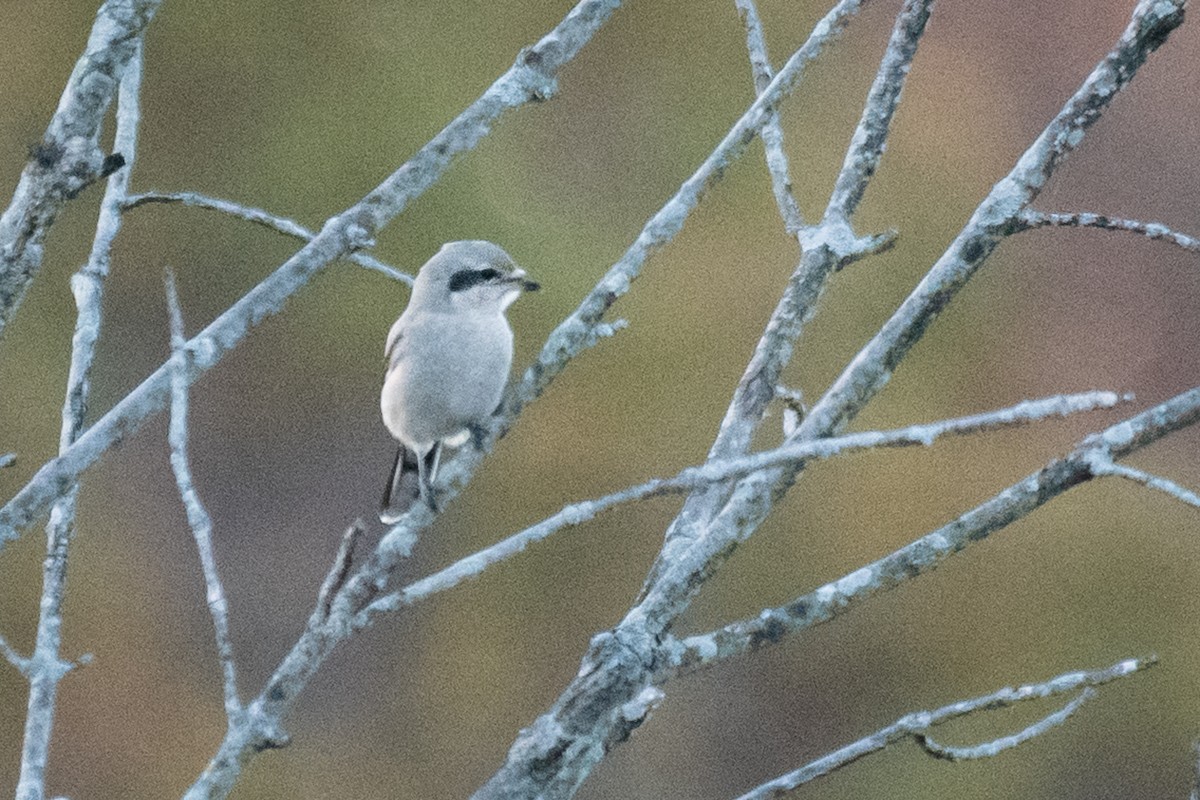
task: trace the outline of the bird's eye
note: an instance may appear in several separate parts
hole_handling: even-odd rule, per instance
[[[500,273],[495,269],[491,268],[485,268],[479,273],[482,278],[486,280],[493,280],[500,277]]]

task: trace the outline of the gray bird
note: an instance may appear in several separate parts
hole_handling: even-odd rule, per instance
[[[445,244],[418,272],[408,305],[391,328],[386,344],[387,369],[380,400],[383,423],[400,444],[378,516],[387,525],[398,520],[419,496],[434,511],[439,510],[432,488],[443,446],[459,447],[471,439],[481,445],[490,418],[497,410],[509,375],[513,353],[513,334],[504,312],[524,292],[539,289],[500,247],[487,241],[460,241]]]

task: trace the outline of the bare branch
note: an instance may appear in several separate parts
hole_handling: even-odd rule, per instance
[[[1105,454],[1097,452],[1093,460],[1092,467],[1093,474],[1098,477],[1108,475],[1121,477],[1147,487],[1161,491],[1182,502],[1195,508],[1200,508],[1200,496],[1170,480],[1124,465],[1118,464]]]
[[[22,656],[12,647],[4,637],[0,636],[0,652],[9,663],[23,675],[29,678],[30,659]]]
[[[128,63],[140,49],[143,34],[162,0],[108,0],[99,9],[86,48],[74,67],[51,123],[24,170],[11,203],[0,218],[0,336],[40,268],[48,230],[67,201],[111,170],[116,161],[105,159],[98,146],[103,119]],[[118,150],[127,162],[130,155]]]
[[[1189,800],[1200,800],[1200,740],[1193,743],[1193,779],[1191,792],[1189,794]]]
[[[1047,732],[1052,728],[1063,724],[1088,700],[1095,696],[1095,690],[1087,688],[1061,708],[1016,733],[972,746],[952,746],[940,744],[927,735],[917,735],[916,738],[921,747],[930,755],[936,758],[951,761],[978,760],[997,756],[1002,752],[1015,747]]]
[[[182,317],[173,273],[168,269],[166,277],[167,298],[170,320],[171,360],[171,400],[168,431],[171,466],[199,556],[206,588],[206,602],[213,622],[217,651],[222,670],[225,712],[230,724],[234,724],[242,712],[237,690],[236,673],[228,623],[228,606],[218,570],[212,541],[212,522],[194,485],[189,464],[187,415],[189,398],[187,377],[189,356],[186,347]]]
[[[783,98],[794,90],[805,68],[845,26],[866,0],[841,0],[817,25],[808,40],[793,55],[697,170],[681,186],[674,196],[648,221],[635,241],[570,315],[550,334],[536,362],[527,369],[509,404],[510,419],[544,390],[572,359],[595,341],[593,331],[609,308],[627,292],[649,256],[674,238],[707,189],[720,178],[727,167],[745,152],[748,145],[770,119],[772,111]]]
[[[1085,131],[1097,120],[1118,92],[1128,84],[1147,57],[1164,42],[1172,30],[1183,22],[1183,0],[1140,0],[1114,50],[1101,60],[1078,90],[1020,158],[1008,175],[998,182],[942,256],[881,330],[859,353],[824,397],[813,407],[797,435],[814,438],[837,430],[862,409],[889,380],[892,372],[940,312],[979,269],[1004,236],[1020,226],[1020,214],[1037,197],[1058,165],[1083,141]],[[795,474],[783,474],[773,486],[790,484]]]
[[[1022,209],[1036,197],[1059,162],[1082,140],[1083,134],[1120,89],[1127,84],[1149,53],[1158,47],[1173,28],[1182,22],[1182,0],[1167,2],[1141,1],[1115,49],[1099,63],[1077,92],[1038,137],[1009,174],[996,185],[949,248],[873,339],[860,351],[819,402],[814,405],[792,437],[799,440],[816,439],[835,433],[859,412],[890,379],[893,371],[941,310],[978,269],[1003,236],[1011,232]],[[641,612],[672,617],[686,605],[700,575],[711,574],[744,538],[750,536],[772,508],[773,500],[793,484],[802,466],[788,464],[769,472],[757,473],[740,481],[719,513],[683,542],[668,542],[651,578],[662,585],[654,604]],[[674,577],[665,581],[664,569],[674,569]],[[647,600],[654,590],[646,589]]]
[[[316,234],[292,220],[272,214],[262,209],[238,204],[192,192],[145,192],[129,196],[121,207],[124,212],[149,204],[181,204],[185,206],[217,211],[307,242],[312,240]],[[411,285],[414,277],[400,271],[365,253],[352,251],[344,258],[362,267],[379,272],[395,280]]]
[[[17,458],[15,453],[6,453],[4,454],[0,454],[0,468],[12,467],[16,462]]]
[[[1190,252],[1200,252],[1200,239],[1175,231],[1167,226],[1156,222],[1148,222],[1102,215],[1089,212],[1061,213],[1043,212],[1026,208],[1020,215],[1021,231],[1044,227],[1090,227],[1111,231],[1132,232],[1154,240],[1168,241]]]
[[[518,735],[502,768],[475,794],[476,799],[569,797],[607,750],[624,739],[640,721],[627,719],[619,710],[649,685],[658,666],[660,637],[688,606],[696,591],[743,539],[752,534],[796,476],[797,468],[782,466],[742,478],[721,512],[689,541],[663,551],[642,598],[613,630],[595,635],[576,675],[551,708]],[[1181,20],[1183,0],[1141,0],[1115,51],[1105,58],[1013,170],[990,194],[968,225],[893,318],[861,352],[801,425],[795,437],[812,440],[836,432],[880,390],[894,369],[936,315],[989,254],[1018,211],[1035,197],[1057,164],[1080,140],[1084,131]],[[526,373],[521,400],[534,396],[539,386],[576,352],[571,342],[627,288],[632,275],[614,266],[613,283],[600,283],[601,295],[581,306],[566,324],[570,330],[560,339],[553,335],[538,363]],[[846,247],[846,231],[823,231],[820,245],[836,252]],[[701,513],[672,526],[669,536],[694,525]],[[771,396],[779,380],[762,381],[762,393]],[[771,84],[773,88],[784,77],[786,66]],[[850,252],[861,253],[864,248],[850,245]]]
[[[839,191],[836,187],[821,225],[800,230],[799,238],[802,250],[801,261],[791,277],[740,380],[708,456],[709,460],[731,458],[745,454],[774,394],[783,369],[788,363],[804,325],[812,316],[832,272],[868,254],[890,248],[895,236],[855,238],[847,217],[854,210],[848,199],[835,206]],[[847,175],[857,175],[857,190],[861,196],[873,171],[899,97],[900,85],[892,89],[881,85],[884,76],[896,77],[901,85],[933,0],[908,0],[896,21],[893,35],[846,156],[839,186],[851,180]],[[695,540],[701,527],[714,515],[728,496],[729,487],[711,487],[690,496],[665,534],[665,543],[644,584],[643,597],[659,579],[666,564]],[[906,69],[899,69],[895,62],[901,62]]]
[[[375,614],[399,609],[476,577],[492,565],[521,553],[531,544],[544,540],[557,531],[589,521],[598,514],[619,505],[652,497],[681,492],[747,475],[779,464],[832,457],[858,451],[919,445],[928,446],[941,436],[953,434],[961,435],[1030,423],[1055,415],[1064,416],[1074,413],[1112,407],[1126,398],[1110,392],[1091,392],[1077,395],[1062,395],[1022,403],[1005,409],[886,431],[870,431],[808,442],[791,443],[775,449],[736,459],[709,461],[702,465],[689,467],[670,478],[656,479],[595,499],[571,504],[550,517],[491,546],[371,603],[354,619],[357,626],[367,625]]]
[[[899,103],[910,67],[933,6],[933,0],[908,0],[897,17],[888,46],[868,95],[863,114],[855,132],[826,210],[826,217],[845,221],[855,212],[882,156],[891,122]]]
[[[1084,439],[1069,455],[1056,460],[939,529],[924,536],[885,557],[779,607],[765,610],[755,617],[730,624],[718,630],[680,640],[670,637],[664,641],[658,680],[691,671],[755,649],[838,616],[862,600],[931,571],[945,559],[1025,516],[1064,492],[1097,476],[1093,465],[1099,460],[1123,457],[1179,429],[1200,421],[1200,386]]]
[[[104,286],[109,270],[111,247],[121,227],[119,204],[125,195],[136,154],[140,112],[139,97],[142,72],[141,34],[132,32],[131,50],[123,55],[124,62],[111,68],[121,70],[114,146],[122,149],[128,168],[109,175],[88,262],[72,277],[71,287],[77,309],[66,392],[61,415],[59,453],[67,452],[77,439],[83,426],[96,344],[100,334]],[[45,775],[56,707],[58,683],[73,666],[61,658],[62,605],[65,592],[70,541],[73,537],[78,485],[74,478],[59,485],[47,527],[47,553],[43,565],[43,584],[34,652],[28,662],[30,689],[16,798],[20,800],[41,800],[45,792]],[[88,71],[86,53],[75,72]],[[102,8],[96,25],[100,27],[110,3]],[[82,79],[85,84],[93,80],[104,83],[101,77]],[[118,58],[116,51],[98,58]],[[142,24],[148,22],[152,6]],[[98,34],[93,30],[93,43]]]
[[[801,212],[793,195],[787,156],[783,148],[783,135],[777,109],[771,108],[760,132],[764,143],[766,163],[771,177],[776,203],[788,234],[797,237],[804,225]],[[765,92],[774,76],[767,51],[761,24],[754,0],[734,0],[746,30],[747,45],[755,88],[759,95]]]
[[[1101,670],[1065,673],[1042,683],[1001,689],[990,694],[953,703],[934,710],[909,713],[889,726],[791,772],[761,785],[741,796],[737,800],[762,800],[779,796],[909,737],[916,738],[929,753],[948,758],[977,758],[994,755],[1042,733],[1061,723],[1095,692],[1093,688],[1147,669],[1157,663],[1157,658],[1127,659]],[[927,738],[927,730],[948,721],[973,714],[1011,706],[1023,701],[1059,696],[1080,690],[1083,692],[1061,709],[1019,733],[976,748],[943,748]]]
[[[281,311],[286,300],[332,262],[370,244],[374,235],[444,174],[457,157],[474,148],[506,110],[548,98],[555,92],[557,71],[573,58],[619,5],[619,0],[582,0],[561,23],[534,46],[521,51],[515,64],[491,85],[484,94],[359,203],[328,220],[318,235],[187,343],[193,358],[189,381],[211,368],[230,350],[238,345],[253,325]],[[169,394],[170,368],[165,363],[122,399],[63,454],[44,465],[0,511],[0,547],[20,534],[78,475],[150,416],[162,410]]]
[[[334,598],[344,585],[352,566],[354,553],[357,543],[364,532],[364,526],[361,520],[356,520],[344,533],[333,563],[319,590],[316,608],[309,625],[320,624],[329,618]]]

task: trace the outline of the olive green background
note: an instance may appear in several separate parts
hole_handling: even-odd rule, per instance
[[[1113,478],[1081,487],[924,577],[775,647],[667,685],[664,705],[583,785],[579,798],[726,798],[870,732],[907,712],[1131,655],[1160,654],[1157,669],[1107,688],[1063,728],[994,760],[951,766],[901,744],[803,790],[806,798],[1110,798],[1186,796],[1200,727],[1200,511]],[[1200,264],[1194,255],[1131,235],[1064,230],[1032,232],[1004,244],[925,336],[853,429],[888,427],[1003,406],[1030,397],[1102,387],[1138,393],[1125,409],[920,448],[846,458],[809,469],[772,516],[707,587],[681,626],[699,632],[806,592],[920,536],[1065,452],[1081,436],[1200,381]],[[357,200],[455,116],[571,7],[569,2],[167,1],[149,30],[135,189],[194,190],[269,209],[313,227]],[[679,498],[621,508],[538,546],[454,591],[387,618],[334,653],[287,720],[293,745],[255,759],[234,798],[449,798],[466,796],[496,770],[517,731],[549,706],[575,673],[589,636],[618,622],[640,585]],[[446,239],[495,239],[545,287],[512,308],[519,369],[753,100],[742,27],[729,0],[629,2],[561,74],[558,97],[514,113],[379,236],[378,257],[412,272]],[[424,536],[398,578],[414,579],[580,500],[702,461],[741,371],[797,258],[776,214],[757,142],[612,310],[631,327],[581,356],[523,416],[462,495]],[[393,449],[377,413],[384,335],[408,297],[404,286],[349,264],[333,265],[198,383],[193,392],[193,471],[213,519],[244,695],[256,692],[300,631],[345,525],[373,514]],[[168,467],[164,419],[157,417],[85,475],[66,606],[65,652],[96,657],[62,684],[47,790],[78,799],[177,797],[195,778],[223,734],[219,676],[196,556]],[[885,157],[856,223],[860,233],[899,229],[899,246],[834,276],[786,378],[815,399],[895,307],[1124,28],[1133,0],[940,1],[917,56]],[[210,212],[159,205],[130,213],[116,248],[89,416],[93,421],[168,355],[163,268],[177,270],[188,331],[195,332],[296,250],[296,242]],[[1154,219],[1200,235],[1200,20],[1190,20],[1148,63],[1053,179],[1037,206]],[[74,312],[67,279],[87,256],[100,187],[71,203],[52,232],[42,272],[0,344],[0,452],[16,451],[19,465],[0,472],[0,498],[9,498],[54,450]],[[5,0],[0,5],[0,195],[7,196],[52,113],[95,14],[94,0]],[[899,3],[874,3],[817,64],[781,112],[799,200],[811,219],[822,209]],[[0,633],[27,652],[35,629],[42,543],[40,526],[0,553]],[[0,663],[0,795],[16,784],[26,684]],[[760,9],[776,65],[801,44],[826,3],[764,0]],[[1199,431],[1186,431],[1139,454],[1132,463],[1200,488]],[[1054,707],[1041,705],[955,724],[940,738],[963,744],[1017,730]],[[766,448],[779,441],[777,409],[757,441]]]

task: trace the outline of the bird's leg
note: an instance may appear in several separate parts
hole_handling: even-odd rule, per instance
[[[439,513],[440,509],[434,492],[433,483],[436,477],[442,446],[441,442],[437,442],[423,457],[419,463],[419,478],[421,498],[434,513]]]

